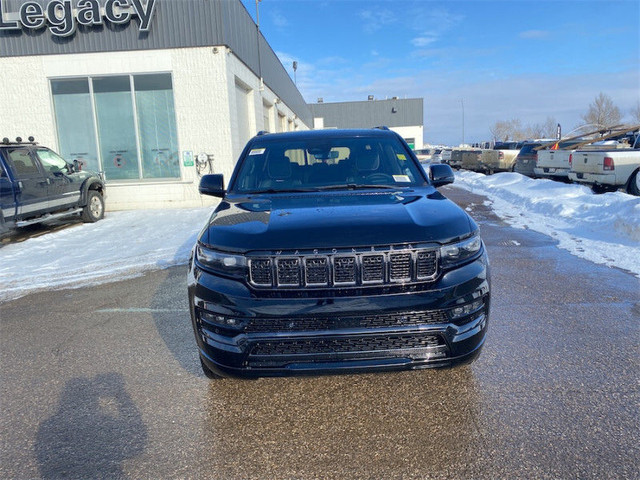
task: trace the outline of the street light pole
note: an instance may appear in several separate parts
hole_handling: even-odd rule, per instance
[[[463,99],[461,99],[462,113],[462,143],[464,146],[465,140],[465,134],[464,130],[465,126],[464,111],[464,103]]]

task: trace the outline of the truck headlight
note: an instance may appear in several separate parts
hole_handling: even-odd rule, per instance
[[[247,262],[246,257],[239,255],[213,250],[198,244],[196,251],[196,259],[205,268],[222,274],[236,276],[243,276],[247,274]]]
[[[478,233],[476,233],[472,236],[459,242],[443,246],[440,249],[440,254],[442,266],[445,267],[457,264],[474,257],[482,249],[482,242]]]

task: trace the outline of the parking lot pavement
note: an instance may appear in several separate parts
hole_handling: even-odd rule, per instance
[[[491,257],[493,281],[492,313],[486,347],[477,362],[467,367],[399,373],[209,381],[201,374],[187,308],[185,267],[176,267],[115,283],[72,290],[42,292],[0,305],[1,406],[0,411],[0,478],[444,478],[640,478],[639,389],[640,304],[638,279],[624,272],[591,264],[557,249],[546,236],[505,226],[483,204],[483,199],[455,188],[442,189],[478,219]]]

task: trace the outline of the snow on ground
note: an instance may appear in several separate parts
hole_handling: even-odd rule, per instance
[[[0,248],[0,302],[15,298],[37,290],[70,287],[79,287],[132,277],[150,269],[159,269],[186,263],[197,236],[212,211],[212,207],[194,209],[152,210],[109,212],[104,220],[93,224],[82,224]],[[490,176],[468,172],[458,172],[455,185],[486,197],[496,214],[516,228],[528,228],[548,235],[559,241],[559,247],[594,262],[621,268],[640,276],[640,199],[620,192],[595,195],[587,187],[563,184],[545,180],[533,180],[515,173],[503,173]]]
[[[558,246],[577,256],[596,263],[627,270],[640,277],[640,198],[619,192],[596,195],[588,187],[575,184],[567,184],[541,179],[531,179],[516,173],[501,173],[489,176],[466,171],[458,171],[454,185],[487,197],[489,204],[494,212],[513,227],[531,229],[549,236],[558,241]]]
[[[37,290],[67,287],[80,287],[129,278],[151,269],[159,269],[186,263],[197,236],[211,213],[212,207],[193,209],[151,210],[108,212],[103,220],[93,224],[82,224],[0,248],[0,301],[16,298]]]

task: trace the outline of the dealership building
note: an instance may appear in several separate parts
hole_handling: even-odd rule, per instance
[[[240,0],[0,0],[0,137],[35,137],[37,142],[55,149],[69,161],[77,160],[87,169],[105,172],[109,210],[117,209],[197,206],[212,200],[200,196],[197,190],[199,176],[208,172],[222,173],[228,179],[247,140],[260,131],[278,132],[319,128],[389,126],[418,148],[422,145],[422,99],[396,99],[308,105]]]

